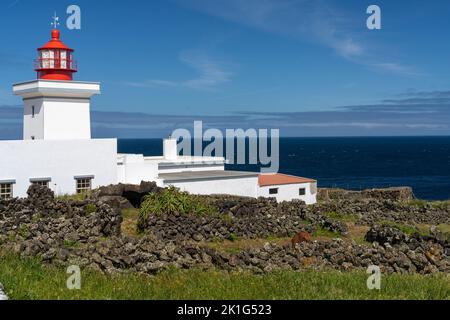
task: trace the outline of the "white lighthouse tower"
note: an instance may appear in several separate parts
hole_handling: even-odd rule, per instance
[[[23,98],[24,108],[23,139],[14,141],[0,141],[0,198],[19,197],[25,196],[30,185],[38,183],[47,186],[58,194],[69,194],[85,192],[99,186],[117,183],[117,139],[91,139],[90,106],[91,97],[100,93],[100,83],[73,81],[73,74],[77,72],[77,65],[73,57],[74,50],[65,45],[60,39],[60,32],[56,29],[58,17],[54,16],[54,28],[51,33],[51,40],[38,50],[38,58],[35,62],[36,80],[21,83],[13,85],[13,93]]]
[[[65,45],[60,39],[60,32],[56,28],[58,22],[55,16],[55,27],[51,32],[52,39],[45,45],[38,49],[38,58],[35,62],[35,70],[37,74],[37,80],[17,84],[13,86],[13,93],[23,98],[24,106],[23,140],[52,140],[91,139],[90,114],[90,99],[93,95],[100,94],[100,84],[96,83],[72,81],[73,73],[77,72],[77,64],[73,57],[73,50]]]

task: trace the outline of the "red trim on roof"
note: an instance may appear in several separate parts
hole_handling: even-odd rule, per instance
[[[259,186],[270,186],[281,185],[294,184],[309,183],[316,182],[316,180],[307,178],[288,175],[278,173],[276,174],[260,174],[258,180]]]

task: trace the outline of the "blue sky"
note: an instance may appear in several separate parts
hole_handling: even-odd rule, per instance
[[[446,38],[450,27],[450,2],[445,0],[420,1],[286,0],[137,0],[119,1],[3,0],[0,7],[0,139],[20,138],[20,99],[11,95],[11,83],[33,79],[32,61],[36,56],[36,48],[49,41],[51,16],[55,10],[64,22],[67,5],[78,4],[82,11],[82,31],[70,31],[61,23],[62,40],[73,48],[80,68],[75,80],[98,81],[102,82],[102,95],[92,100],[94,136],[145,137],[165,136],[177,127],[189,127],[194,120],[203,120],[206,127],[233,128],[280,128],[282,136],[398,135],[450,135],[450,43]],[[366,9],[371,4],[380,5],[382,12],[382,30],[366,29]]]

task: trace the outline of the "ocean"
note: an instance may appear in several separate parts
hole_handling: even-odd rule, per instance
[[[317,179],[319,187],[336,187],[354,190],[383,187],[406,186],[412,187],[416,197],[428,200],[450,200],[450,137],[346,137],[344,138],[280,138],[280,168],[278,172]],[[119,153],[142,153],[147,156],[162,155],[162,139],[120,139],[118,143]],[[228,165],[226,169],[235,170],[258,171],[260,167],[253,165]]]

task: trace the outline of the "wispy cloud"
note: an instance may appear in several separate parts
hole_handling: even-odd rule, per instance
[[[122,82],[121,84],[134,87],[145,88],[168,87],[178,87],[199,90],[216,90],[221,85],[230,81],[234,73],[226,69],[226,64],[212,58],[207,54],[200,50],[191,50],[182,52],[179,57],[179,61],[181,62],[196,72],[197,76],[193,78],[179,81],[162,79],[150,79],[139,82],[134,81],[128,82]]]
[[[219,85],[229,82],[233,73],[225,70],[221,64],[213,60],[202,52],[193,51],[185,52],[180,56],[181,60],[189,66],[196,70],[200,75],[196,78],[184,81],[181,83],[183,86],[195,89],[211,89]]]
[[[154,79],[149,79],[151,80],[147,80],[140,82],[121,82],[121,84],[128,86],[140,88],[146,88],[165,87],[172,87],[180,85],[177,82],[164,80]]]
[[[92,111],[92,128],[94,137],[110,137],[133,138],[160,137],[166,136],[176,128],[183,128],[192,129],[193,121],[202,120],[205,128],[217,128],[221,129],[234,128],[279,128],[282,136],[358,136],[365,135],[369,136],[392,135],[450,135],[450,101],[436,101],[436,97],[440,97],[450,92],[444,91],[433,92],[415,92],[408,95],[403,93],[399,99],[385,99],[376,104],[342,106],[325,111],[283,112],[236,112],[228,114],[206,115],[197,114],[187,115],[175,115],[117,112]],[[22,108],[18,106],[0,106],[0,139],[21,138]],[[418,95],[420,100],[414,100]]]
[[[225,1],[219,0],[176,0],[179,4],[210,15],[257,29],[272,33],[308,41],[319,44],[332,49],[338,55],[352,62],[366,66],[373,70],[386,72],[408,76],[421,76],[422,74],[410,66],[406,66],[399,62],[385,61],[377,57],[371,56],[370,52],[374,44],[369,45],[360,32],[364,26],[361,17],[352,17],[350,13],[343,11],[330,1],[324,0],[229,0]],[[358,27],[354,26],[355,21],[359,21]],[[353,31],[357,28],[358,32]]]
[[[8,5],[8,6],[6,7],[11,8],[17,5],[20,1],[21,0],[13,0],[15,1],[11,1]]]

